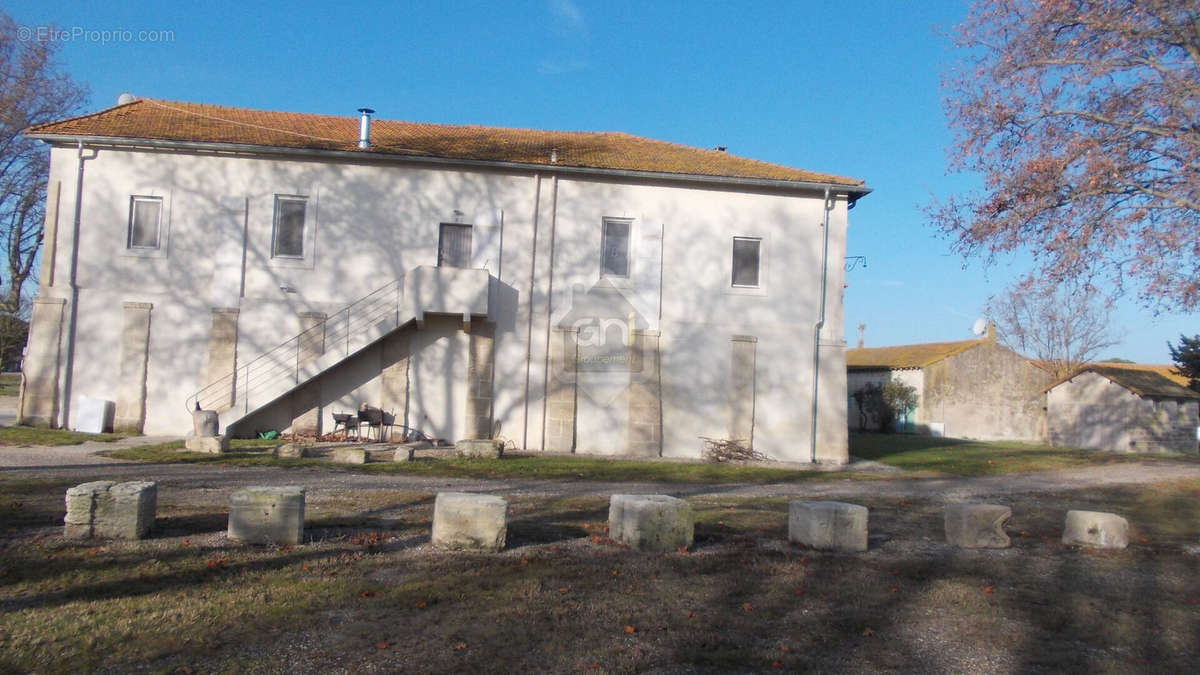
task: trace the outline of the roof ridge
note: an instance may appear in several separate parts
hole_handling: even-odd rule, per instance
[[[980,344],[987,341],[984,337],[979,339],[975,339],[948,341],[913,343],[898,345],[892,345],[873,347],[864,346],[851,348],[851,350],[893,349],[897,349],[917,347],[926,347],[956,345],[976,343]]]

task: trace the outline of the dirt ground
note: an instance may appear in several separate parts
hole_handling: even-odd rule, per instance
[[[810,670],[852,672],[1200,672],[1200,474],[1195,464],[1126,464],[1078,471],[963,479],[808,482],[782,485],[666,485],[573,481],[456,479],[357,474],[326,470],[115,463],[47,463],[0,472],[0,670],[128,672],[746,672]],[[97,479],[159,481],[159,521],[151,540],[78,544],[60,538],[64,487]],[[687,551],[663,555],[632,553],[604,537],[608,495],[621,492],[666,493],[687,498],[697,511],[696,544]],[[238,547],[224,538],[225,504],[233,487],[254,484],[307,486],[306,544],[295,547]],[[433,495],[447,489],[501,493],[510,503],[507,549],[497,554],[446,553],[428,545]],[[870,550],[862,554],[816,552],[787,544],[787,501],[796,498],[844,499],[870,507]],[[942,538],[941,507],[964,498],[1010,505],[1012,549],[984,551],[954,550]],[[1069,508],[1117,511],[1131,519],[1132,545],[1125,551],[1093,551],[1063,546],[1057,539]]]

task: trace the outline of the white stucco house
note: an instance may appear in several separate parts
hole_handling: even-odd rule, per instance
[[[265,111],[125,97],[116,107],[26,130],[51,146],[45,244],[25,366],[20,416],[25,422],[71,427],[81,399],[114,401],[116,426],[148,433],[185,434],[196,406],[220,411],[222,427],[235,436],[267,429],[314,434],[333,430],[333,415],[367,404],[394,412],[398,424],[442,439],[498,437],[532,450],[643,456],[700,456],[703,436],[745,439],[772,459],[846,461],[846,369],[841,296],[848,210],[870,190],[859,181],[618,133],[559,132],[415,123]]]

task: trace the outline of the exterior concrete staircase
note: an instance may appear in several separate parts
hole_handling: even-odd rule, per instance
[[[461,316],[465,326],[472,317],[489,317],[491,278],[487,270],[444,267],[416,267],[402,278],[392,281],[329,316],[321,323],[285,341],[196,392],[185,401],[188,409],[218,410],[221,429],[228,429],[236,422],[278,400],[312,379],[335,368],[340,364],[393,332],[411,323],[421,329],[427,314]]]

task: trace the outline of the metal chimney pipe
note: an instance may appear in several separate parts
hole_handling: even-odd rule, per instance
[[[358,145],[359,149],[365,149],[370,147],[370,117],[375,111],[372,109],[363,107],[357,110],[361,114],[360,123],[360,131]]]

